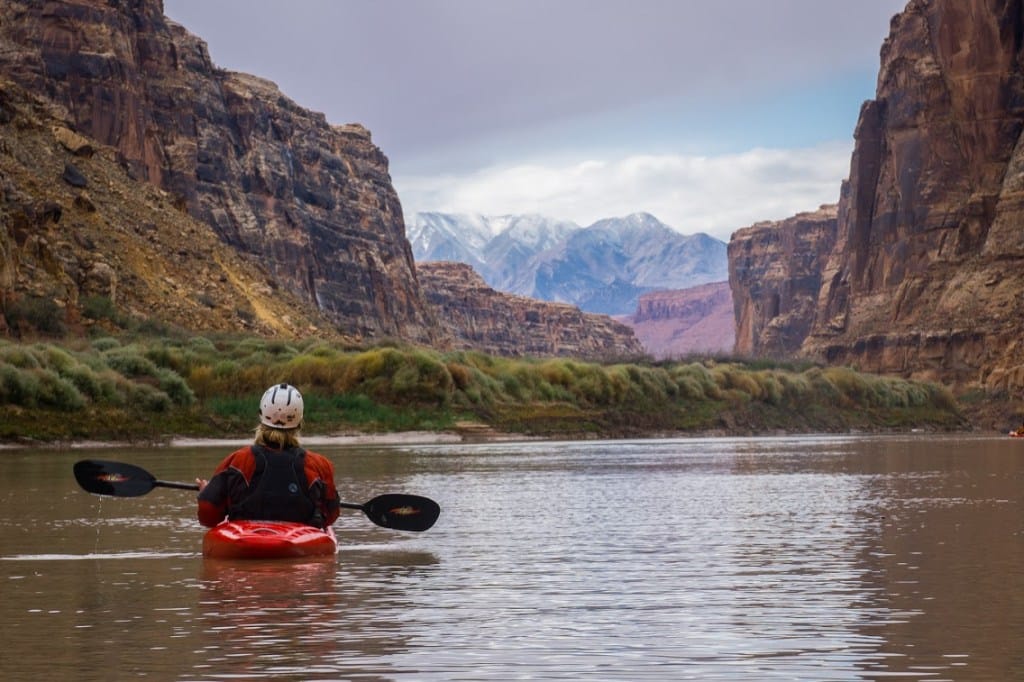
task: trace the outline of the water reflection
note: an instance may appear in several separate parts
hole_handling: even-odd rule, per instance
[[[230,670],[232,675],[247,678],[297,675],[317,669],[333,651],[333,630],[344,607],[341,595],[347,600],[352,598],[352,591],[340,592],[337,588],[337,566],[334,556],[301,563],[289,562],[245,563],[204,560],[200,574],[200,595],[193,625],[206,635],[206,643],[199,652],[202,662],[195,665],[197,672]]]
[[[83,453],[11,453],[0,472],[0,622],[4,622],[3,680],[43,676],[89,680],[147,676],[157,679],[433,680],[578,679],[874,680],[879,678],[1000,680],[1024,678],[1021,509],[1024,443],[992,438],[876,438],[824,437],[320,449],[335,462],[344,498],[359,502],[382,492],[414,492],[438,499],[444,510],[436,526],[425,534],[403,534],[376,527],[356,512],[343,515],[337,529],[342,545],[338,556],[303,562],[223,562],[201,558],[193,495],[165,489],[134,499],[104,499],[77,491],[69,467]],[[100,455],[140,464],[166,480],[186,480],[216,464],[223,452],[201,448]]]

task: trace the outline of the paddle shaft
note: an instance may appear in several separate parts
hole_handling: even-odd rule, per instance
[[[173,482],[156,480],[152,482],[154,487],[161,487],[177,489],[199,491],[200,489],[199,485],[194,483]]]

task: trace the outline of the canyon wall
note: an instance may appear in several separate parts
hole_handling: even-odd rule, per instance
[[[438,342],[437,326],[423,300],[405,233],[401,207],[388,173],[388,161],[361,125],[329,125],[324,116],[299,107],[267,80],[214,67],[203,42],[164,16],[161,0],[0,0],[0,69],[5,77],[54,104],[73,130],[116,150],[130,176],[165,190],[193,216],[212,227],[227,246],[256,257],[274,286],[315,305],[341,330],[357,338],[392,336],[420,342]]]
[[[569,304],[546,302],[493,290],[468,264],[438,261],[418,264],[419,274],[429,304],[435,307],[437,316],[456,339],[454,347],[478,350],[498,355],[543,357],[560,356],[599,360],[632,358],[643,354],[643,349],[630,328],[605,315],[586,313]]]
[[[196,332],[244,333],[292,338],[309,335],[349,342],[313,304],[275,285],[259,259],[226,247],[210,226],[190,216],[168,192],[130,177],[114,148],[101,146],[71,131],[57,107],[0,77],[0,337],[32,337],[38,333],[100,336],[126,328],[175,329]]]
[[[891,33],[882,48],[876,98],[862,106],[856,130],[848,190],[841,199],[835,246],[824,268],[814,323],[802,351],[833,363],[852,364],[867,370],[935,378],[953,384],[980,384],[992,389],[1024,390],[1024,322],[1017,312],[1024,290],[1024,149],[1020,142],[1024,125],[1023,4],[1018,0],[913,0],[892,20]]]
[[[821,206],[818,211],[799,214],[786,220],[764,222],[739,230],[733,234],[728,245],[729,277],[736,325],[735,352],[742,356],[784,358],[797,354],[813,323],[821,282],[821,272],[835,242],[837,219],[837,206]]]
[[[641,295],[635,313],[621,321],[631,327],[647,353],[658,359],[683,358],[692,354],[727,354],[733,351],[735,336],[734,306],[728,282],[715,282],[685,289],[658,291]]]
[[[736,308],[738,353],[768,356],[798,355],[870,371],[937,380],[962,389],[975,387],[1024,395],[1024,321],[1016,312],[1024,300],[1024,59],[1024,4],[1018,0],[912,0],[892,21],[890,34],[881,49],[876,97],[861,106],[848,180],[840,187],[833,238],[812,231],[798,237],[794,219],[738,231],[729,247],[730,277]]]

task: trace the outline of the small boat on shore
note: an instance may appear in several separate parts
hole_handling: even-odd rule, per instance
[[[207,531],[203,539],[203,555],[208,558],[229,559],[263,559],[296,558],[334,555],[337,551],[337,540],[332,528],[322,529],[300,523],[267,521],[225,521]]]

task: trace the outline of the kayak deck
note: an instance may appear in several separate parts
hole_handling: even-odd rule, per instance
[[[337,541],[332,528],[324,530],[300,523],[267,521],[225,521],[207,531],[203,539],[203,556],[211,558],[236,559],[258,559],[295,558],[332,555],[337,552]]]

